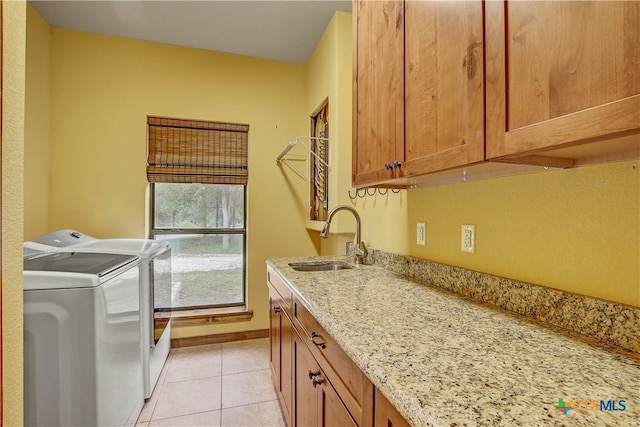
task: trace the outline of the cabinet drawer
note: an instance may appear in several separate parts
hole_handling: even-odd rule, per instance
[[[372,384],[362,372],[302,304],[294,298],[294,318],[300,334],[307,344],[311,351],[352,416],[359,425],[369,425],[372,417],[372,406],[374,389]]]
[[[292,294],[290,289],[287,285],[285,281],[281,278],[279,274],[269,267],[267,267],[267,279],[272,288],[275,289],[280,296],[280,303],[289,317],[289,318],[293,318],[292,299]]]

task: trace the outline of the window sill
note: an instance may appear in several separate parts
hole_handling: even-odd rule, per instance
[[[171,312],[172,326],[176,327],[187,326],[199,326],[213,324],[227,323],[245,321],[250,321],[253,317],[253,310],[248,310],[246,306],[239,307],[220,308],[206,309],[197,309]]]

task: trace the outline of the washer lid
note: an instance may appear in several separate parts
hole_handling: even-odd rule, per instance
[[[112,239],[98,239],[70,247],[69,250],[88,252],[104,252],[137,255],[143,258],[150,258],[164,251],[169,250],[170,246],[168,242],[155,240],[128,238],[114,238]]]
[[[76,230],[70,229],[62,229],[46,234],[34,239],[34,242],[55,247],[66,247],[98,240],[94,237],[86,235]]]
[[[102,253],[60,252],[58,253],[50,254],[31,259],[24,259],[24,271],[37,271],[58,272],[95,275],[98,277],[102,277],[128,264],[133,263],[140,258],[130,255]]]

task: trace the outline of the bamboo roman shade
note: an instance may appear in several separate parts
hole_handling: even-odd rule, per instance
[[[148,117],[148,138],[147,177],[149,182],[178,183],[234,184],[248,184],[248,125],[240,124]]]

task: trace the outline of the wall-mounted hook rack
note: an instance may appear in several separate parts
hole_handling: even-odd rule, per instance
[[[350,190],[348,193],[348,195],[351,200],[355,200],[358,198],[364,198],[367,196],[375,196],[376,194],[383,195],[388,194],[389,188],[376,188],[369,187],[365,188],[355,189],[355,195],[352,195]],[[396,194],[400,193],[401,189],[391,188],[392,193]],[[362,194],[359,193],[362,191]]]
[[[289,151],[294,147],[299,144],[305,147],[308,152],[315,157],[318,161],[329,169],[330,169],[330,164],[322,158],[303,141],[304,138],[310,141],[320,141],[325,143],[325,148],[328,160],[330,155],[328,154],[330,142],[329,138],[304,136],[296,136],[293,141],[289,141],[287,145],[276,159],[276,163],[281,164],[285,164],[290,167],[293,171],[303,179],[308,180],[308,172],[303,173],[294,166],[291,162],[293,160],[302,161],[300,160],[308,161],[308,155],[294,154],[289,154]]]

